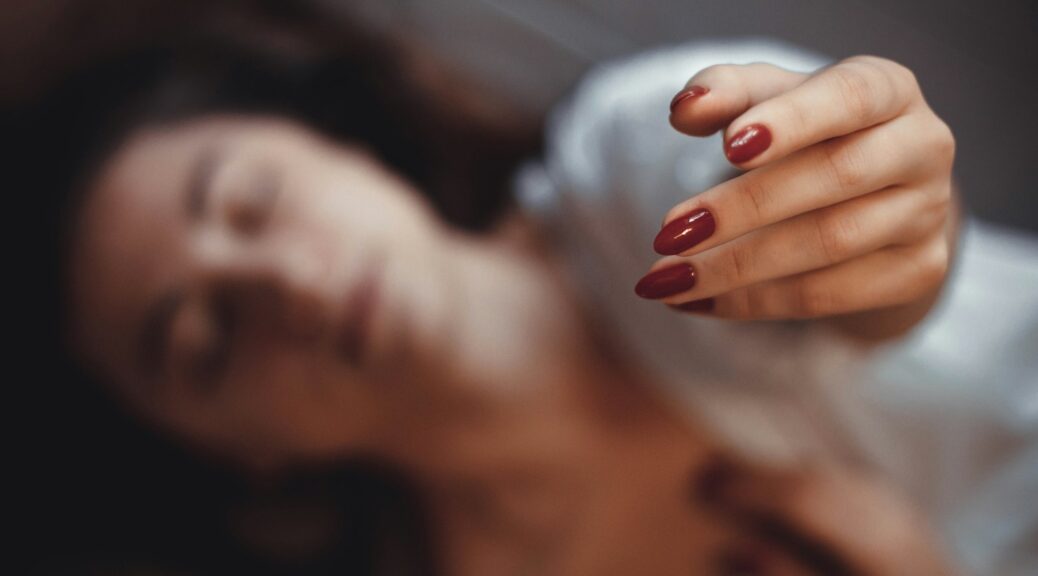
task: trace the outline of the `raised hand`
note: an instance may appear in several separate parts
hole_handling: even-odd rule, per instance
[[[947,275],[954,217],[951,171],[956,147],[950,130],[926,104],[914,75],[903,66],[878,57],[853,57],[808,76],[765,64],[713,66],[697,73],[671,103],[671,124],[681,132],[702,137],[725,127],[725,152],[730,162],[747,172],[672,207],[653,245],[661,258],[635,288],[638,294],[684,310],[737,319],[811,318],[860,313],[852,318],[900,330],[920,319]]]

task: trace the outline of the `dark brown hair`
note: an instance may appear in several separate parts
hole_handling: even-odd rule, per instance
[[[25,495],[34,508],[35,539],[49,548],[50,567],[115,564],[135,558],[194,573],[223,572],[279,573],[243,551],[219,528],[221,510],[239,505],[249,485],[224,469],[201,460],[129,418],[64,351],[64,276],[68,223],[92,174],[130,131],[145,124],[171,122],[210,112],[274,114],[298,120],[333,138],[361,144],[416,185],[451,224],[476,231],[491,227],[509,203],[509,181],[518,163],[538,151],[541,122],[474,87],[405,40],[377,36],[293,4],[245,2],[249,10],[235,10],[114,52],[67,73],[44,93],[15,109],[7,135],[20,149],[12,177],[37,241],[24,274],[31,317],[24,330],[25,341],[46,360],[33,366],[29,405],[48,411],[47,426],[36,426],[29,456],[20,466],[34,485]],[[374,463],[349,463],[317,476],[336,482],[294,481],[293,486],[321,486],[335,497],[349,524],[348,538],[314,565],[282,565],[284,572],[326,571],[377,572],[381,555],[410,555],[414,574],[431,574],[436,568],[420,502],[406,479]],[[121,526],[113,531],[101,530],[95,519],[104,516]]]

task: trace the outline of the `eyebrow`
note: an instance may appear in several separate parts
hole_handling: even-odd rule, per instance
[[[189,219],[199,219],[204,212],[207,199],[213,177],[221,155],[215,146],[204,146],[194,158],[186,186],[185,201],[185,213]]]
[[[139,370],[145,377],[150,379],[159,375],[164,369],[165,352],[167,345],[171,323],[184,298],[183,294],[180,290],[174,289],[167,292],[151,306],[145,316],[145,321],[139,338],[138,361]]]

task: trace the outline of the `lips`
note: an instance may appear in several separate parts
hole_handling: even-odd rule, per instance
[[[375,311],[381,298],[381,266],[371,263],[365,267],[364,271],[356,282],[347,293],[344,312],[338,339],[338,349],[348,361],[355,365],[361,365],[370,351],[372,326]]]

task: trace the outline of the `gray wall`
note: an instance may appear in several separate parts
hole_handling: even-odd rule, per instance
[[[431,42],[435,49],[506,89],[534,109],[543,109],[569,88],[589,64],[656,45],[709,37],[759,35],[779,37],[837,58],[868,52],[904,62],[917,72],[931,106],[951,125],[959,140],[958,173],[969,207],[984,218],[1038,231],[1038,111],[1038,3],[1027,1],[854,0],[841,2],[818,0],[730,0],[722,2],[659,0],[315,0],[337,10],[357,11],[374,25],[402,30]]]

